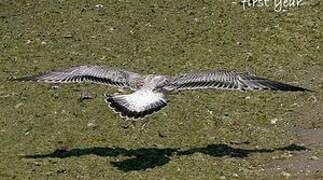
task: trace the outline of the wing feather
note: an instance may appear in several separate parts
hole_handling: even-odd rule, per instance
[[[121,87],[130,87],[130,81],[134,80],[135,78],[139,77],[139,74],[132,72],[119,69],[116,69],[105,66],[91,65],[84,65],[82,66],[78,66],[63,70],[47,72],[15,79],[21,81],[40,81],[50,83],[70,83],[89,82],[109,85]]]
[[[194,73],[189,73],[180,75],[173,78],[167,86],[166,84],[165,89],[172,90],[202,89],[211,88],[221,89],[242,90],[273,90],[296,91],[306,91],[307,89],[291,85],[276,81],[274,81],[259,77],[246,73],[239,73],[232,71],[223,70],[221,71],[202,72]]]

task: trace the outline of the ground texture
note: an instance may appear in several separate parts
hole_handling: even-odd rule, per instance
[[[323,179],[323,26],[323,3],[319,0],[304,0],[302,6],[282,12],[275,12],[273,7],[257,7],[244,9],[238,1],[157,1],[152,0],[138,1],[79,1],[55,0],[49,1],[1,0],[0,8],[0,179],[209,179],[275,179],[280,178],[303,179]],[[130,127],[104,103],[103,94],[112,94],[119,91],[110,87],[90,85],[59,85],[13,82],[12,78],[81,64],[103,64],[144,73],[176,74],[195,70],[226,69],[251,72],[261,76],[309,88],[315,92],[262,92],[204,91],[184,92],[171,96],[169,106],[151,117],[144,128],[139,124]],[[80,99],[82,94],[89,94],[94,98],[85,100]]]

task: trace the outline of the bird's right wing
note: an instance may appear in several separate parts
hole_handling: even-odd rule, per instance
[[[308,90],[303,88],[275,81],[270,80],[252,75],[247,73],[239,73],[232,71],[220,70],[222,71],[217,71],[203,72],[183,74],[175,77],[163,88],[170,90],[175,90],[198,89],[202,89],[211,88],[220,89],[243,90],[273,90],[296,91],[303,91]]]
[[[110,85],[120,87],[130,87],[130,82],[139,76],[139,74],[119,69],[116,69],[104,66],[92,65],[84,65],[82,66],[78,66],[63,70],[57,71],[53,71],[34,75],[15,79],[21,81],[40,81],[50,83],[66,83],[89,82]]]

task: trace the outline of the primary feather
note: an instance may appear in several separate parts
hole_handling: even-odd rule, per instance
[[[197,89],[204,89],[209,88],[239,90],[275,90],[296,91],[305,91],[306,89],[299,87],[275,81],[270,80],[263,78],[254,76],[250,74],[244,73],[239,73],[232,71],[228,71],[224,70],[222,71],[214,71],[206,72],[190,73],[184,74],[177,76],[167,85],[166,89],[182,90]]]
[[[78,66],[70,68],[65,70],[48,72],[16,79],[16,80],[27,81],[41,81],[49,83],[65,83],[90,82],[94,83],[105,84],[120,87],[128,87],[131,80],[138,76],[136,73],[131,72],[118,69],[110,68],[105,66],[89,65],[82,66]]]

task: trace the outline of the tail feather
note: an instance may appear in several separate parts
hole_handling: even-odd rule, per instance
[[[121,116],[134,119],[143,118],[151,114],[160,110],[167,105],[167,101],[163,98],[163,94],[150,91],[138,91],[134,93],[127,95],[106,96],[106,101],[114,111],[118,112]]]

